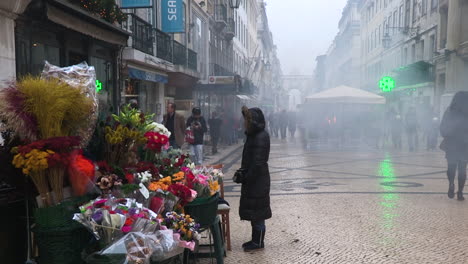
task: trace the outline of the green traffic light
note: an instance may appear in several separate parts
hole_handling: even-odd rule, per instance
[[[379,81],[379,85],[380,89],[384,92],[391,92],[395,87],[395,81],[392,77],[386,76]]]
[[[99,93],[102,89],[102,82],[98,80],[97,79],[95,83],[96,85],[96,92]]]

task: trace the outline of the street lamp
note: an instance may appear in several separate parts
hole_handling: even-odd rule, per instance
[[[230,0],[229,3],[231,8],[236,9],[238,9],[240,5],[240,1],[242,0]]]

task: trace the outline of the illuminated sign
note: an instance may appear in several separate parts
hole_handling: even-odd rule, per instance
[[[102,88],[102,82],[98,80],[97,79],[95,83],[96,85],[96,92],[98,93],[102,90],[103,86]]]
[[[380,89],[384,92],[391,92],[395,87],[395,80],[391,77],[385,76],[379,81],[379,85]]]

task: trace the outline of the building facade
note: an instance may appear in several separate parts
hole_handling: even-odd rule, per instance
[[[163,32],[161,28],[161,3],[157,1],[154,7],[134,9],[123,9],[128,15],[127,21],[122,24],[122,28],[131,33],[128,43],[122,53],[122,71],[124,78],[122,94],[122,103],[126,103],[136,98],[143,111],[155,113],[157,120],[161,120],[165,110],[165,105],[169,102],[175,102],[179,112],[189,116],[191,108],[194,106],[193,89],[203,73],[206,77],[207,66],[207,40],[206,36],[208,15],[204,9],[193,0],[184,0],[184,6],[185,28],[184,32],[168,34]]]
[[[324,85],[326,89],[336,87],[340,85],[345,85],[353,87],[360,87],[360,74],[361,58],[360,49],[361,45],[360,32],[360,14],[358,8],[359,0],[350,0],[344,8],[339,24],[339,31],[328,51],[326,55],[326,69]]]
[[[459,0],[441,0],[438,11],[440,15],[439,20],[440,29],[438,32],[437,51],[435,60],[436,68],[436,93],[438,100],[436,100],[436,105],[442,114],[444,110],[448,107],[453,96],[458,91],[468,91],[468,73],[468,2]]]
[[[400,113],[405,113],[411,107],[415,107],[422,112],[433,112],[437,100],[435,89],[434,61],[438,31],[438,0],[407,0],[401,1],[369,0],[360,2],[361,26],[361,83],[363,88],[372,92],[381,93],[387,97],[388,104]],[[382,93],[379,89],[379,80],[387,76],[395,79],[395,89],[388,93]]]

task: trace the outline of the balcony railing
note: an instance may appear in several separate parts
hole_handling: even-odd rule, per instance
[[[133,48],[167,61],[196,71],[197,69],[197,53],[194,51],[189,49],[182,44],[172,39],[171,36],[157,29],[153,28],[151,24],[140,18],[134,14],[128,14],[128,19],[121,24],[122,28],[131,33],[131,41],[129,46]]]
[[[173,63],[176,65],[181,65],[185,66],[187,63],[187,51],[186,47],[182,44],[176,41],[173,41]]]
[[[122,22],[122,28],[131,33],[131,47],[141,51],[148,54],[153,54],[153,29],[151,24],[140,18],[134,14],[127,14],[128,16],[126,21]]]
[[[172,41],[170,35],[167,34],[157,29],[154,29],[156,37],[156,46],[157,48],[156,53],[156,57],[171,62],[173,62],[173,50]]]
[[[225,29],[224,36],[225,34],[225,39],[229,41],[231,40],[235,37],[235,33],[236,27],[234,19],[230,18],[229,18],[227,22],[227,25]]]
[[[197,71],[197,53],[194,51],[190,49],[188,49],[188,60],[187,64],[188,68],[193,70],[196,71]]]

